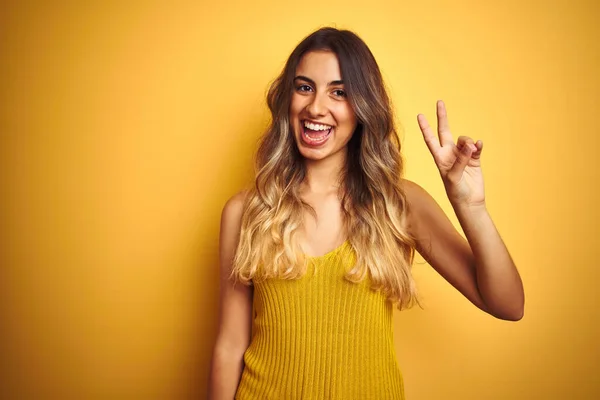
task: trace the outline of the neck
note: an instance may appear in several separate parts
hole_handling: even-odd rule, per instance
[[[346,162],[347,152],[347,148],[345,147],[333,155],[321,160],[313,160],[305,159],[306,174],[304,184],[305,189],[313,193],[326,193],[339,188],[339,184],[340,174]]]

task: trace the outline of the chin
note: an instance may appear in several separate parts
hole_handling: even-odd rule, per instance
[[[326,158],[329,154],[329,152],[324,149],[314,150],[316,149],[311,149],[304,147],[301,145],[299,145],[298,148],[301,156],[306,159],[313,160],[317,161]]]

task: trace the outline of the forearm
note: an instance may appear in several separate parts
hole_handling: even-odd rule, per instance
[[[213,354],[209,379],[208,396],[208,400],[230,400],[234,399],[244,367],[243,357],[243,353],[226,351],[216,348]]]
[[[522,282],[519,273],[486,208],[483,206],[469,207],[454,206],[454,209],[474,255],[477,283],[480,294],[490,313],[502,319],[517,320],[522,318],[524,305],[524,292]]]

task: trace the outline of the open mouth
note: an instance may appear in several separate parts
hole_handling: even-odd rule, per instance
[[[303,121],[302,126],[302,139],[304,143],[310,146],[319,146],[325,143],[329,138],[333,130],[333,127],[328,125],[322,124],[318,124],[312,123],[308,121]]]

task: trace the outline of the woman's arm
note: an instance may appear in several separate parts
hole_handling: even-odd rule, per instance
[[[219,321],[218,332],[213,352],[209,381],[208,396],[209,400],[234,399],[244,366],[243,355],[249,345],[251,336],[252,292],[252,287],[237,283],[234,287],[229,277],[232,267],[232,263],[239,239],[244,199],[244,195],[240,193],[230,199],[224,207],[221,218],[219,253],[220,265],[220,282]]]
[[[403,180],[404,187],[409,205],[408,221],[410,233],[415,237],[417,250],[432,267],[476,306],[497,318],[516,321],[522,318],[524,310],[524,292],[520,276],[485,206],[477,206],[470,208],[455,207],[456,214],[468,240],[464,239],[455,228],[434,199],[421,187],[411,181]]]
[[[446,192],[468,241],[462,238],[436,203],[423,189],[412,183],[405,184],[411,210],[409,218],[417,238],[417,249],[433,267],[475,304],[489,313],[501,319],[520,320],[524,312],[524,291],[520,276],[486,208],[481,158],[484,143],[480,140],[476,141],[466,136],[460,136],[455,144],[449,126],[445,104],[437,101],[437,136],[421,113],[416,117],[428,148],[440,173]]]

